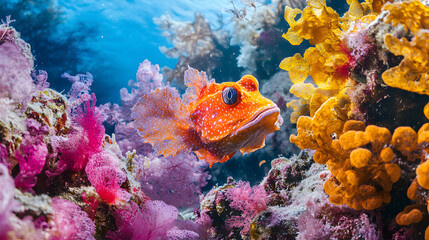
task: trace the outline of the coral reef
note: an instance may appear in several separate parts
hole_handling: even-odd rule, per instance
[[[281,37],[279,14],[284,5],[277,0],[262,8],[246,1],[248,10],[232,9],[237,18],[231,39],[220,30],[213,30],[201,15],[197,15],[194,23],[179,23],[166,16],[156,20],[175,47],[163,50],[165,54],[181,59],[173,72],[164,79],[159,67],[146,60],[139,65],[135,80],[128,83],[131,90],[120,89],[121,103],[97,106],[96,96],[90,90],[94,79],[91,73],[62,76],[73,84],[65,96],[49,87],[47,72],[35,70],[29,45],[21,39],[8,18],[0,26],[0,183],[0,239],[429,239],[429,160],[429,129],[428,50],[429,7],[426,1],[348,0],[349,10],[342,17],[324,1],[308,0],[305,8],[302,1],[287,1],[284,16],[290,27],[282,36],[292,45],[311,45],[303,55],[298,53],[278,62],[287,73],[273,70],[276,66],[265,67],[281,55],[294,49],[290,47],[274,54],[271,33]],[[261,73],[261,93],[270,98],[282,109],[282,117],[291,121],[279,131],[267,137],[267,146],[260,155],[271,157],[269,172],[259,184],[228,178],[226,184],[216,186],[204,194],[202,189],[210,178],[206,164],[191,153],[172,157],[154,156],[154,149],[143,141],[136,130],[131,111],[141,97],[153,94],[156,88],[171,89],[170,84],[179,86],[185,65],[189,64],[216,75],[226,59],[237,61],[243,68],[235,66],[227,68],[235,73],[223,80],[233,80],[245,71],[255,71]],[[226,55],[225,49],[235,44],[239,46],[231,52]],[[292,143],[302,151],[297,155],[293,155]],[[194,85],[196,93],[205,87],[200,83]],[[183,101],[189,101],[194,95],[189,91]],[[239,15],[252,10],[253,15]],[[288,157],[276,157],[277,153]]]
[[[323,1],[308,1],[309,5],[302,10],[285,7],[285,18],[291,27],[284,36],[291,44],[300,44],[304,39],[314,46],[306,50],[303,57],[299,54],[284,59],[279,66],[288,72],[293,84],[290,92],[300,99],[287,104],[295,110],[292,121],[297,120],[298,134],[290,136],[290,141],[302,149],[316,149],[314,157],[315,163],[326,164],[330,172],[330,176],[324,184],[324,190],[329,196],[329,202],[339,205],[346,204],[356,210],[372,210],[381,208],[382,218],[393,223],[391,210],[396,215],[396,224],[402,225],[421,224],[413,228],[394,227],[385,232],[386,236],[398,239],[402,237],[413,238],[423,235],[429,240],[429,230],[423,233],[422,227],[428,224],[422,220],[427,213],[424,209],[427,207],[425,183],[426,179],[425,156],[427,119],[424,114],[429,99],[427,95],[427,38],[426,34],[429,20],[429,8],[419,0],[399,2],[379,1],[346,1],[351,6],[342,18]],[[309,75],[317,87],[309,87],[304,82]],[[418,203],[409,206],[404,195]],[[401,208],[406,208],[402,212],[392,209],[391,205]],[[320,218],[315,222],[321,226]],[[373,234],[365,238],[375,238]],[[411,186],[405,191],[407,184]],[[381,207],[389,203],[388,207]],[[302,15],[296,20],[298,14]]]
[[[121,90],[123,106],[107,104],[100,107],[96,106],[96,96],[90,89],[93,79],[90,73],[73,76],[66,73],[62,75],[73,83],[66,96],[49,88],[46,71],[33,72],[33,59],[27,50],[29,46],[21,39],[8,18],[0,27],[1,38],[0,48],[8,53],[2,54],[1,75],[5,77],[1,97],[8,104],[0,121],[0,176],[3,186],[0,192],[0,239],[104,239],[108,237],[116,239],[166,238],[183,239],[196,239],[200,236],[205,236],[203,228],[195,222],[182,220],[177,207],[185,209],[197,206],[201,190],[209,176],[204,170],[207,165],[191,155],[181,155],[176,158],[157,158],[152,155],[152,148],[142,143],[132,123],[130,109],[135,103],[138,96],[150,92],[152,88],[164,83],[158,67],[146,61],[141,64],[137,74],[138,83],[130,82],[130,86],[136,87],[131,93]],[[117,125],[116,132],[120,139],[117,143],[114,133],[110,136],[106,134],[103,122],[105,118],[109,122]],[[141,220],[142,225],[134,226],[133,219]]]

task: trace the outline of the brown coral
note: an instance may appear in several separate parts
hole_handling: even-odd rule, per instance
[[[405,208],[404,211],[400,212],[396,217],[396,222],[400,225],[411,225],[409,224],[420,222],[423,217],[423,215],[421,211],[418,209],[413,207],[417,207],[414,205],[410,205]]]

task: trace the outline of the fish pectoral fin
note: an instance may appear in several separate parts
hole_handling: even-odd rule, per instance
[[[204,160],[208,163],[210,168],[211,168],[213,164],[219,162],[220,158],[217,156],[216,156],[207,150],[205,149],[199,149],[198,151],[194,151],[198,158],[198,159],[203,160]]]
[[[149,94],[142,96],[137,104],[132,109],[132,114],[135,126],[137,129],[144,142],[149,143],[153,146],[156,154],[166,156],[173,156],[183,151],[189,152],[193,146],[187,141],[186,135],[190,126],[189,114],[187,113],[186,108],[182,102],[179,94],[175,88],[174,88],[168,86],[166,87],[159,88]]]
[[[256,139],[249,143],[244,147],[240,149],[240,151],[243,155],[249,153],[253,152],[264,147],[265,145],[265,136],[263,136],[261,137]]]
[[[200,160],[204,159],[205,161],[209,163],[210,168],[211,168],[213,164],[218,162],[222,163],[227,161],[228,160],[233,156],[234,156],[235,152],[225,156],[217,156],[209,151],[205,149],[200,149],[197,151],[195,151],[195,153]]]
[[[236,152],[234,152],[230,154],[223,157],[219,162],[223,163],[224,162],[225,162],[234,156]]]

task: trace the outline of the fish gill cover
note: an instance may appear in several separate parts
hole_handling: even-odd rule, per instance
[[[88,72],[82,74],[58,73],[64,66],[72,71],[81,69],[85,60],[82,55],[73,56],[70,62],[47,58],[56,46],[61,49],[69,44],[75,54],[85,50],[85,38],[72,38],[72,42],[46,38],[33,50],[13,26],[19,26],[20,18],[33,31],[53,31],[60,23],[61,12],[52,7],[53,0],[36,6],[32,1],[14,1],[1,6],[0,43],[0,210],[0,239],[429,239],[428,191],[429,187],[429,6],[428,1],[348,0],[340,4],[322,0],[292,1],[230,2],[230,26],[213,27],[202,14],[195,14],[194,22],[181,22],[165,14],[154,20],[171,44],[160,49],[166,56],[179,59],[174,68],[162,68],[146,59],[137,68],[136,81],[130,80],[127,88],[117,90],[120,103],[109,102],[99,105],[93,85],[102,80]],[[229,98],[215,104],[229,104],[233,107],[241,96],[217,91],[212,78],[228,87],[245,88],[244,95],[256,90],[276,104],[284,121],[279,130],[265,136],[265,148],[215,165],[209,170],[203,154],[194,155],[200,145],[177,149],[171,156],[156,155],[150,142],[156,138],[150,134],[141,134],[142,124],[150,132],[162,132],[163,125],[134,121],[136,106],[157,114],[159,121],[164,119],[172,132],[189,125],[188,121],[203,121],[201,113],[188,117],[185,125],[175,120],[176,109],[186,112],[216,96]],[[211,155],[231,149],[236,150],[251,143],[261,147],[251,126],[272,115],[256,115],[244,134],[239,134],[245,141],[237,148],[239,141],[229,141],[219,149],[207,148]],[[152,106],[142,104],[147,97],[165,91],[158,103],[178,99],[170,109],[144,109]],[[188,65],[195,68],[194,82],[181,101],[179,94],[189,83]],[[70,90],[63,93],[54,89],[60,76],[70,83]],[[40,14],[46,25],[33,25],[26,13]],[[246,77],[242,84],[234,83],[247,74],[253,74],[259,81]],[[164,145],[180,140],[166,135]],[[18,6],[25,10],[19,15],[12,6]],[[21,17],[14,22],[7,11]],[[82,28],[77,34],[83,36],[87,31]]]

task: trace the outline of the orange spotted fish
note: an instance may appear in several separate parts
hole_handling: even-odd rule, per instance
[[[168,86],[161,87],[142,97],[132,109],[132,113],[136,127],[144,141],[151,144],[158,155],[173,156],[181,152],[187,152],[194,151],[198,158],[207,161],[211,167],[214,163],[228,161],[239,149],[243,155],[264,147],[266,134],[273,132],[279,129],[283,121],[278,107],[271,100],[264,97],[259,93],[258,81],[252,75],[246,75],[237,82],[228,82],[217,84],[212,80],[208,80],[205,73],[189,68],[185,73],[185,83],[188,88],[182,98],[175,88]]]

